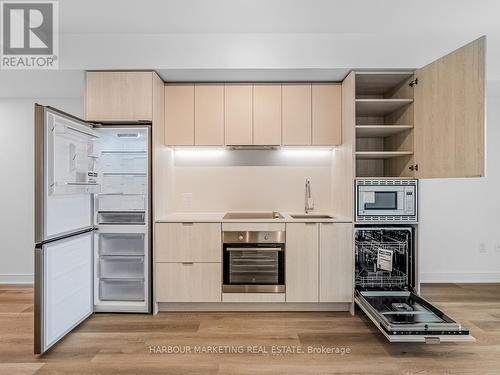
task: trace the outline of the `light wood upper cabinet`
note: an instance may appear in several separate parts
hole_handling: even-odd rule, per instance
[[[195,145],[210,146],[215,146],[224,145],[224,85],[206,84],[196,84],[195,88],[194,111],[195,109],[194,120],[195,127],[194,129],[195,139],[194,141]]]
[[[253,91],[253,144],[258,145],[281,145],[281,84],[255,84]]]
[[[319,302],[324,302],[349,303],[353,301],[353,229],[351,223],[320,223],[320,230],[319,261]]]
[[[194,145],[195,138],[194,113],[194,85],[190,84],[166,84],[165,89],[165,144],[170,145]]]
[[[251,145],[253,141],[253,86],[241,84],[229,84],[225,86],[225,145]]]
[[[319,247],[319,224],[315,223],[286,223],[286,246],[285,267],[286,289],[286,302],[318,302],[318,297],[319,281],[318,277]]]
[[[339,84],[312,84],[312,136],[312,145],[326,145],[328,146],[341,144],[342,118],[342,86]]]
[[[484,134],[485,112],[485,50],[486,38],[483,37],[416,71],[415,76],[418,80],[415,89],[414,117],[415,121],[415,162],[418,166],[416,177],[421,178],[444,177],[467,177],[484,176]]]
[[[312,138],[311,117],[311,84],[283,84],[282,89],[282,145],[311,145]]]
[[[119,72],[103,71],[101,72],[86,72],[86,79],[85,106],[85,118],[89,121],[108,121],[112,122],[127,121],[152,121],[153,115],[153,72]]]

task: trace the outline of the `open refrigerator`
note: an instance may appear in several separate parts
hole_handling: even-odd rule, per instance
[[[35,105],[35,336],[35,354],[42,354],[94,312],[124,312],[151,313],[151,133],[149,124],[105,125],[91,124],[51,107]]]

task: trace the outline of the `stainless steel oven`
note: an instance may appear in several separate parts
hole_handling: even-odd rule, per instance
[[[285,293],[285,231],[223,231],[223,292],[228,293]]]
[[[417,213],[418,182],[414,179],[356,179],[355,190],[356,188],[356,222],[379,222],[394,223],[398,222],[407,223],[416,223],[418,218]]]

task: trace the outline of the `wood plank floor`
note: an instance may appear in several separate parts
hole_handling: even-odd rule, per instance
[[[423,295],[468,327],[477,339],[477,343],[428,345],[414,344],[389,344],[359,309],[354,317],[346,313],[163,313],[156,316],[129,314],[96,314],[69,335],[45,356],[38,358],[33,355],[33,289],[28,286],[0,286],[0,374],[267,374],[500,374],[500,284],[442,284],[423,286]],[[331,347],[350,348],[350,354],[279,354],[246,352],[250,345],[263,346],[270,352],[273,346]],[[216,345],[244,347],[246,354],[230,353],[153,354],[150,349],[169,346],[212,347]]]

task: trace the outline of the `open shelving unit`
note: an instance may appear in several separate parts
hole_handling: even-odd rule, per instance
[[[356,72],[356,177],[413,177],[413,171],[409,169],[413,162],[413,88],[409,85],[413,79],[413,72],[406,71],[390,72]]]

